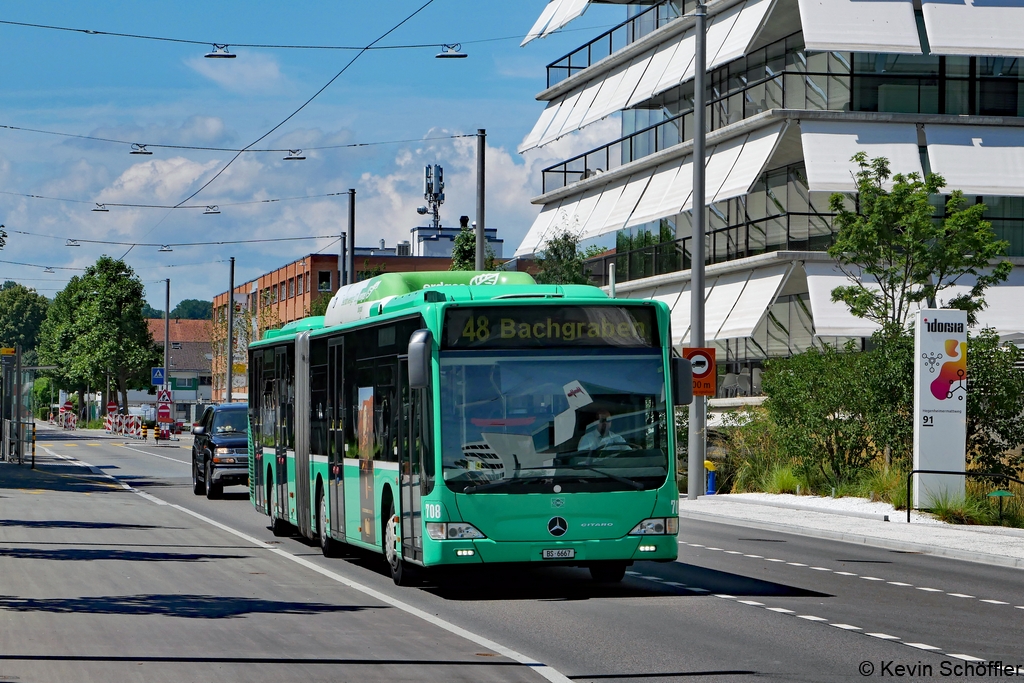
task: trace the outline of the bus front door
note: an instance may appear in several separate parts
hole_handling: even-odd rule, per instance
[[[329,394],[328,471],[328,484],[330,528],[333,538],[345,540],[345,504],[344,481],[345,433],[345,401],[343,377],[344,371],[344,346],[343,339],[332,339],[329,348]]]
[[[402,554],[405,559],[419,561],[423,560],[421,501],[421,466],[425,442],[423,438],[423,425],[424,411],[423,398],[426,393],[422,390],[410,390],[407,383],[408,376],[407,359],[401,359],[398,377],[400,383],[401,409],[400,425],[398,438],[400,458],[401,503],[400,507],[401,523]]]

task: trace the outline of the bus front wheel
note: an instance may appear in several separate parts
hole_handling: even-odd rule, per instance
[[[589,568],[593,580],[598,582],[613,583],[620,582],[624,577],[627,566],[625,562],[617,562],[611,561],[591,564]]]
[[[399,555],[398,550],[399,535],[398,530],[398,520],[393,499],[389,505],[388,515],[384,519],[382,548],[394,583],[399,586],[406,586],[411,584],[411,575],[405,564]]]

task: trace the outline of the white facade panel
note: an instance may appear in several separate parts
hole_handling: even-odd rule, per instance
[[[628,69],[630,64],[622,64],[598,80],[602,83],[600,90],[583,121],[581,126],[585,126],[598,120],[615,111],[615,107],[609,108],[615,100],[616,92]]]
[[[565,125],[571,116],[583,92],[582,90],[578,90],[566,94],[564,100],[559,107],[555,116],[547,130],[541,138],[540,145],[546,144],[561,137],[569,131]]]
[[[734,308],[742,293],[751,274],[749,271],[740,272],[721,275],[716,278],[712,289],[708,292],[705,304],[705,336],[708,341],[718,340],[721,327],[725,324],[727,318]]]
[[[915,124],[902,124],[846,121],[821,121],[803,120],[800,124],[802,146],[810,191],[851,192],[856,190],[855,174],[859,169],[851,159],[855,153],[863,151],[869,158],[886,157],[889,161],[892,172],[907,174],[913,172],[923,175],[918,145],[917,129]]]
[[[719,49],[713,60],[716,65],[724,64],[745,55],[751,43],[763,25],[774,0],[758,0],[754,2],[747,2],[732,24],[731,29],[721,41],[716,40],[719,44]],[[709,31],[709,49],[711,44],[711,31]]]
[[[584,227],[583,233],[598,235],[606,233],[610,215],[628,182],[629,178],[623,178],[605,187],[598,203]]]
[[[734,307],[714,338],[719,340],[751,337],[766,315],[769,308],[776,300],[791,267],[791,264],[780,264],[774,266],[759,268],[752,273]]]
[[[542,36],[546,27],[547,27],[553,17],[565,0],[551,0],[546,6],[529,32],[521,43],[521,48],[533,40]]]
[[[554,13],[543,32],[542,38],[561,28],[580,16],[585,12],[589,4],[589,0],[562,0],[561,4]]]
[[[628,107],[632,107],[650,98],[656,90],[670,63],[679,45],[679,42],[670,42],[660,46],[654,54],[643,76],[626,105]]]
[[[815,336],[835,336],[868,337],[880,328],[876,323],[854,316],[844,303],[831,301],[831,294],[834,288],[852,284],[845,274],[834,263],[820,262],[809,262],[804,265],[807,278],[809,297],[813,319]]]
[[[539,248],[548,229],[557,214],[558,210],[561,206],[561,202],[555,202],[544,206],[532,225],[526,236],[515,253],[517,257],[529,255],[536,252]]]
[[[561,107],[565,100],[565,95],[548,103],[538,120],[531,131],[519,146],[518,151],[521,153],[537,147],[539,145],[551,123],[559,112]]]
[[[1024,41],[1021,30],[1024,25],[1024,4],[1010,0],[973,0],[969,2],[958,2],[923,0],[922,7],[930,51],[934,54],[984,56],[1024,56]]]
[[[817,51],[842,51],[922,54],[917,24],[912,0],[799,0],[799,10],[806,49]]]
[[[631,216],[626,222],[625,227],[629,227],[656,220],[671,214],[670,209],[664,202],[666,196],[683,164],[681,160],[677,159],[660,165],[652,177],[643,195]]]
[[[764,170],[777,145],[786,124],[782,122],[754,132],[749,135],[743,145],[740,155],[722,186],[719,188],[712,201],[718,201],[743,195],[748,193],[751,187]]]
[[[1024,196],[1024,128],[1009,128],[957,125],[929,125],[925,128],[931,171],[943,176],[946,181],[947,190],[961,190],[967,195],[1014,196]]]
[[[651,168],[631,175],[615,205],[609,215],[601,232],[586,236],[590,237],[615,231],[623,227],[640,200],[655,169]]]

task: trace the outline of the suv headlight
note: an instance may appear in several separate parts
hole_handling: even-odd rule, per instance
[[[217,447],[213,450],[215,455],[225,455],[229,454],[234,450],[229,448],[223,447]]]
[[[678,534],[678,518],[673,517],[667,518],[652,518],[644,520],[635,526],[629,533],[629,535],[674,535]]]
[[[452,522],[448,523],[428,522],[426,525],[426,530],[429,537],[434,540],[465,540],[480,539],[487,538],[480,531],[470,524],[462,522]]]

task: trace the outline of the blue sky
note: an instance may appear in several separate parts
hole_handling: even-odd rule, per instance
[[[64,238],[156,243],[341,234],[347,223],[346,197],[231,206],[226,204],[357,190],[359,246],[408,239],[410,229],[422,221],[414,209],[422,203],[422,165],[435,162],[445,166],[447,200],[441,211],[446,226],[475,213],[475,138],[441,138],[488,129],[487,225],[498,228],[508,254],[515,250],[539,209],[528,201],[540,192],[540,168],[613,137],[617,122],[606,121],[523,157],[514,151],[544,107],[533,98],[545,85],[544,66],[624,18],[623,6],[593,6],[562,33],[518,47],[547,0],[437,0],[387,38],[380,45],[432,44],[427,48],[367,52],[311,104],[257,147],[292,148],[402,140],[417,142],[307,152],[304,162],[285,162],[278,153],[245,154],[189,204],[218,204],[223,213],[207,216],[196,210],[113,208],[107,213],[90,212],[92,202],[174,205],[203,185],[234,155],[226,152],[155,149],[153,156],[132,156],[129,146],[0,129],[0,191],[70,199],[88,203],[60,202],[0,194],[0,219],[10,235],[0,259],[55,267],[54,275],[41,268],[0,263],[0,280],[18,280],[51,298],[71,276],[103,254],[121,256],[128,247],[88,244],[75,248],[64,247]],[[267,132],[332,78],[355,54],[347,51],[229,48],[239,56],[232,60],[203,59],[210,47],[4,25],[0,27],[0,125],[151,143],[241,148]],[[0,20],[232,44],[366,45],[411,13],[426,0],[393,0],[388,3],[288,1],[180,0],[176,3],[35,0],[4,2]],[[310,252],[337,250],[328,238],[321,241],[175,248],[170,254],[139,246],[125,258],[146,284],[149,302],[161,309],[164,277],[172,280],[172,306],[182,298],[208,299],[227,288],[227,257],[236,257],[236,281],[241,282]],[[462,43],[465,60],[433,59],[441,43]]]

